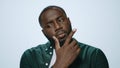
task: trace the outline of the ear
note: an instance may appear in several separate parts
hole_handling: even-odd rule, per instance
[[[71,23],[71,22],[68,16],[67,21],[70,25]]]
[[[44,35],[45,35],[45,31],[43,29],[41,30]]]
[[[43,30],[41,30],[45,37],[47,37],[45,30],[41,29]]]
[[[72,25],[70,20],[68,16],[67,21],[70,26],[71,31],[72,29]]]

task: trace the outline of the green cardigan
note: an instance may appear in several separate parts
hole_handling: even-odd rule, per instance
[[[81,43],[78,42],[79,45],[81,49],[80,53],[76,59],[69,67],[70,68],[109,68],[107,59],[106,58],[106,57],[103,52],[99,49],[85,44]],[[40,45],[39,45],[36,47],[34,47],[25,51],[22,56],[21,59],[20,64],[20,68],[48,68],[53,54],[53,48],[54,47],[50,46],[50,42],[48,42],[48,43]]]

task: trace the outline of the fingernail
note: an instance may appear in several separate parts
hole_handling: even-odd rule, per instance
[[[51,37],[54,38],[55,38],[55,36]]]
[[[53,36],[53,40],[54,39],[57,37]]]
[[[75,28],[74,27],[73,32],[76,32],[78,30]]]

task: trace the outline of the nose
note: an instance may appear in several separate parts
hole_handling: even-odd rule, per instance
[[[55,21],[54,25],[55,29],[55,31],[56,31],[62,28],[60,24]]]

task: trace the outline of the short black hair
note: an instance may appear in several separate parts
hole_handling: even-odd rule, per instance
[[[42,14],[49,9],[57,9],[61,11],[66,15],[64,16],[67,16],[66,13],[63,8],[62,8],[58,6],[53,5],[49,6],[46,6],[48,7],[44,8],[40,14],[38,19],[39,21],[40,26],[42,27],[42,24],[41,21],[42,23],[41,18]]]

